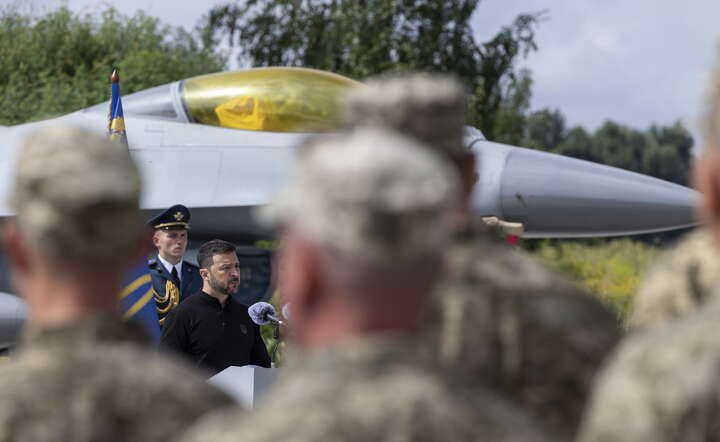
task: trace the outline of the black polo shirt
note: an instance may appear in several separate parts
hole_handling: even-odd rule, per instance
[[[270,367],[270,360],[258,326],[251,321],[246,307],[230,297],[223,306],[217,299],[201,291],[185,299],[169,313],[162,331],[161,345],[180,353],[191,359],[194,364],[215,374],[230,366],[256,365],[266,367]]]

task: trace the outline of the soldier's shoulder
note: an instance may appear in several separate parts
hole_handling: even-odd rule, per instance
[[[206,393],[212,399],[217,399],[221,402],[225,402],[229,399],[226,395],[210,385],[199,375],[197,371],[183,360],[178,358],[174,355],[156,351],[155,349],[132,345],[128,345],[125,349],[126,354],[116,359],[126,366],[135,365],[134,372],[147,373],[139,382],[155,385],[160,389],[164,388],[172,390],[172,395],[184,395],[189,398],[196,392]],[[126,356],[134,356],[135,361],[131,362]]]
[[[663,322],[655,327],[644,329],[629,336],[625,339],[617,356],[614,360],[614,364],[620,368],[624,365],[651,370],[657,374],[664,373],[685,376],[683,367],[697,375],[691,368],[706,361],[720,361],[720,334],[715,333],[720,316],[720,299],[714,299],[701,308],[675,320]],[[718,365],[715,375],[720,375],[720,365]]]
[[[54,431],[58,439],[73,440],[77,435],[74,429],[80,424],[79,419],[86,423],[91,421],[102,422],[104,428],[83,428],[96,437],[102,437],[99,432],[116,435],[118,439],[160,441],[176,436],[199,417],[212,410],[231,404],[231,400],[223,393],[213,388],[181,361],[171,360],[151,349],[132,343],[110,343],[104,342],[52,348],[39,347],[22,352],[16,360],[1,368],[3,393],[0,403],[0,427],[9,420],[26,423],[23,433],[27,437],[30,426],[48,433],[49,437],[40,440],[52,440]],[[76,405],[72,412],[64,406],[69,402]],[[81,413],[93,414],[91,418]]]
[[[456,238],[448,253],[448,282],[452,282],[467,285],[474,281],[475,284],[494,288],[526,293],[543,292],[551,290],[555,293],[580,294],[587,294],[580,286],[563,274],[546,266],[537,259],[520,249],[490,238],[481,229],[474,229],[470,236]]]
[[[717,248],[708,230],[700,228],[686,235],[671,248],[667,252],[663,253],[657,263],[651,270],[651,275],[668,270],[678,270],[678,266],[685,269],[689,266],[699,265],[710,266],[714,268],[720,268],[720,255],[717,251]]]
[[[347,377],[343,383],[331,383],[336,387],[323,389],[320,393],[302,396],[285,389],[274,392],[255,412],[242,416],[237,411],[226,409],[205,417],[186,434],[182,442],[196,442],[208,440],[226,441],[235,440],[228,435],[242,431],[244,441],[267,441],[289,439],[298,441],[335,440],[390,440],[394,438],[413,440],[446,440],[469,441],[485,438],[493,440],[542,440],[539,432],[525,413],[505,404],[494,396],[483,397],[482,407],[476,408],[448,390],[439,382],[416,370],[410,370],[369,378]]]
[[[713,295],[715,286],[720,282],[720,254],[710,234],[704,229],[699,229],[687,235],[669,251],[663,253],[644,278],[634,299],[634,308],[630,322],[632,327],[642,327],[681,315],[693,310]]]
[[[159,258],[153,257],[155,258],[149,258],[147,261],[148,268],[151,272],[152,273],[156,273],[160,272],[161,268],[162,265],[158,259]]]
[[[665,441],[669,433],[681,441],[684,435],[701,433],[707,430],[697,419],[708,420],[717,420],[719,416],[708,404],[715,403],[719,398],[714,386],[720,382],[720,336],[715,332],[720,315],[716,306],[710,310],[693,312],[676,321],[669,321],[654,327],[638,331],[625,339],[620,348],[599,377],[581,434],[581,441],[615,440],[619,441],[648,440]]]

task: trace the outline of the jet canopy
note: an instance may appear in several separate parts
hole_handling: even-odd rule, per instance
[[[183,102],[191,120],[198,123],[245,130],[284,132],[318,132],[338,130],[338,102],[343,93],[361,83],[335,74],[315,70],[295,68],[263,68],[243,71],[215,74],[192,78],[184,81],[181,89]]]
[[[212,74],[196,77],[134,93],[122,98],[126,116],[141,115],[160,119],[245,130],[280,132],[324,132],[337,131],[339,127],[338,107],[341,97],[349,89],[362,84],[346,77],[323,71],[301,68],[270,67]],[[106,111],[107,104],[102,103],[88,109],[88,111]]]

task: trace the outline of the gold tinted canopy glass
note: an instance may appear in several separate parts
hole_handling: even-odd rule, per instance
[[[347,90],[362,84],[348,78],[323,71],[299,68],[259,68],[250,70],[212,74],[184,80],[182,87],[183,103],[188,114],[194,122],[216,126],[246,130],[284,132],[320,132],[337,131],[339,127],[338,108],[340,99]]]

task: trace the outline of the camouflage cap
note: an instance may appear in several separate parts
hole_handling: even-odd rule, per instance
[[[142,225],[139,221],[139,202],[141,187],[139,172],[126,147],[83,129],[68,127],[55,127],[36,132],[25,139],[18,154],[14,187],[10,196],[10,204],[17,212],[17,223],[21,232],[45,253],[74,259],[97,258],[110,259],[130,250]]]
[[[341,104],[342,122],[349,127],[384,127],[414,138],[444,155],[455,155],[467,152],[463,142],[466,108],[466,94],[462,85],[452,77],[444,75],[414,74],[378,78],[368,81],[366,87],[350,89]]]
[[[363,129],[346,136],[314,139],[299,156],[291,178],[276,200],[259,211],[259,220],[270,225],[286,224],[313,240],[330,245],[338,250],[374,262],[420,258],[442,250],[450,235],[449,210],[457,205],[459,194],[459,184],[455,175],[442,159],[417,143],[394,133],[378,129]]]

